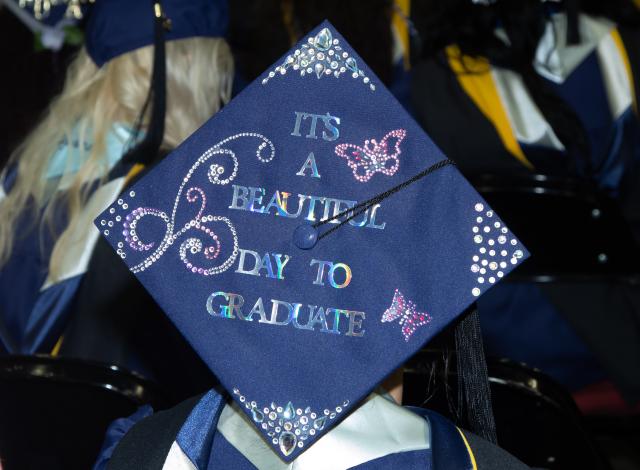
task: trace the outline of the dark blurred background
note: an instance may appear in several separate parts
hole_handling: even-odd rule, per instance
[[[231,0],[228,40],[236,62],[235,94],[256,78],[314,26],[328,18],[431,137],[460,168],[534,255],[507,281],[479,301],[500,443],[528,465],[555,469],[596,468],[620,470],[640,468],[640,199],[640,132],[636,97],[640,82],[640,14],[634,1],[575,1],[369,0]],[[152,378],[129,373],[127,364],[84,363],[70,351],[68,365],[47,357],[0,357],[0,402],[7,403],[8,396],[35,396],[50,405],[80,400],[69,384],[84,383],[87,400],[102,401],[110,412],[95,418],[96,430],[88,447],[93,450],[109,419],[150,401],[161,408],[175,403]],[[53,97],[62,90],[66,69],[80,45],[67,43],[55,51],[43,47],[31,31],[0,2],[0,58],[3,62],[0,91],[0,169],[41,116]],[[445,366],[449,353],[444,340],[441,348],[425,350],[406,367],[405,400],[408,404],[431,407],[455,418],[457,413],[449,398],[457,371]],[[64,406],[64,415],[52,415],[48,419],[71,422],[83,412]],[[14,409],[4,411],[6,419],[18,419]],[[629,80],[611,81],[622,72]],[[35,423],[43,412],[30,414]]]

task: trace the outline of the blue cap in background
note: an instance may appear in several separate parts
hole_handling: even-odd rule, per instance
[[[86,29],[86,48],[93,61],[99,66],[120,55],[154,43],[154,9],[152,0],[97,0],[91,8]],[[194,37],[221,37],[226,34],[228,23],[228,4],[226,0],[163,0],[161,4],[166,17],[170,20],[171,28],[165,35],[166,41]]]

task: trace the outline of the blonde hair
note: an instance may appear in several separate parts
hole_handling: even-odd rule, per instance
[[[94,180],[104,184],[109,169],[106,151],[106,137],[116,122],[133,127],[143,107],[149,88],[153,57],[152,47],[148,46],[117,57],[98,69],[85,50],[81,50],[69,67],[63,91],[50,105],[41,121],[10,157],[9,166],[17,164],[17,180],[0,204],[0,268],[9,260],[16,235],[16,223],[27,210],[32,221],[40,225],[40,230],[53,230],[54,213],[59,213],[56,207],[63,205],[69,223],[57,242],[50,261],[50,277],[56,278],[57,269],[66,250],[73,241],[64,239],[87,202],[89,191],[95,189]],[[167,102],[163,148],[174,148],[200,126],[225,103],[230,99],[233,74],[233,61],[229,47],[224,39],[199,37],[172,41],[166,44],[167,68]],[[59,145],[66,142],[77,142],[77,149],[87,149],[80,169],[74,174],[68,144],[67,167],[61,178],[48,181],[46,175],[51,157]],[[148,115],[143,121],[143,129],[148,119]]]

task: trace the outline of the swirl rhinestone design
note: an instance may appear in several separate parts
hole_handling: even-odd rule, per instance
[[[235,179],[239,170],[238,158],[232,150],[222,147],[229,142],[241,138],[255,138],[260,141],[255,152],[256,158],[263,163],[270,163],[275,156],[275,148],[272,142],[261,134],[248,132],[233,135],[219,142],[204,152],[192,166],[182,180],[175,199],[171,215],[157,208],[137,206],[132,210],[128,210],[136,195],[134,191],[120,197],[108,211],[109,215],[98,222],[106,238],[118,232],[112,229],[120,225],[123,240],[117,243],[117,254],[124,259],[128,256],[125,248],[138,253],[150,253],[142,261],[129,268],[134,273],[142,272],[149,268],[186,233],[195,231],[196,235],[188,238],[179,245],[178,253],[181,260],[189,272],[205,276],[220,274],[232,266],[239,253],[238,236],[236,228],[228,218],[205,213],[207,206],[207,198],[204,188],[190,185],[190,181],[195,171],[213,159],[217,161],[210,163],[207,173],[207,178],[212,185],[227,185]],[[143,240],[139,232],[139,225],[148,217],[160,219],[165,227],[165,233],[160,241]],[[199,205],[197,214],[176,231],[176,220],[182,200],[191,205],[195,204]],[[200,266],[189,258],[201,252],[205,261],[218,262],[213,266]],[[219,232],[220,228],[229,232],[232,245],[225,250]]]
[[[479,297],[482,291],[481,286],[488,284],[493,284],[505,275],[504,270],[510,265],[517,265],[524,256],[523,250],[518,247],[518,240],[510,235],[509,229],[496,217],[493,211],[489,209],[485,210],[484,204],[478,202],[474,207],[476,214],[475,224],[472,229],[473,242],[478,245],[477,253],[473,255],[470,269],[472,274],[476,276],[476,286],[472,288],[472,296]]]
[[[292,54],[288,55],[283,63],[279,65],[262,80],[262,84],[266,85],[269,80],[279,75],[284,75],[291,70],[298,71],[301,77],[316,75],[318,80],[325,76],[331,76],[338,78],[344,74],[350,74],[353,79],[361,79],[364,84],[369,86],[371,91],[375,91],[376,87],[369,78],[358,66],[356,59],[342,48],[338,39],[334,38],[329,28],[324,28],[314,37],[308,38],[307,44],[304,44]]]
[[[268,406],[261,406],[255,401],[250,401],[242,394],[238,388],[234,388],[233,392],[237,399],[249,412],[254,423],[268,436],[271,443],[285,456],[289,455],[297,448],[304,448],[307,440],[323,430],[329,422],[334,420],[345,411],[350,404],[349,400],[345,400],[341,405],[331,409],[325,409],[321,412],[312,410],[311,407],[297,408],[289,401],[284,407],[273,402]]]

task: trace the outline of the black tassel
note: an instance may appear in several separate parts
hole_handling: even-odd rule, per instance
[[[138,137],[148,106],[152,103],[151,115],[147,133],[143,141],[136,145],[122,158],[120,167],[128,168],[133,164],[139,163],[145,165],[149,165],[157,158],[164,136],[166,108],[166,53],[164,31],[170,27],[170,22],[164,15],[160,2],[156,0],[153,4],[154,30],[154,51],[153,66],[149,93],[137,121],[133,134],[133,139]]]
[[[455,331],[458,381],[458,410],[462,417],[467,419],[466,425],[470,431],[490,442],[497,443],[497,438],[495,422],[492,410],[487,368],[483,348],[479,317],[475,304],[470,312],[457,324]]]
[[[575,45],[580,44],[581,40],[579,29],[579,25],[578,20],[580,8],[580,0],[565,0],[565,7],[567,18],[567,45]]]

